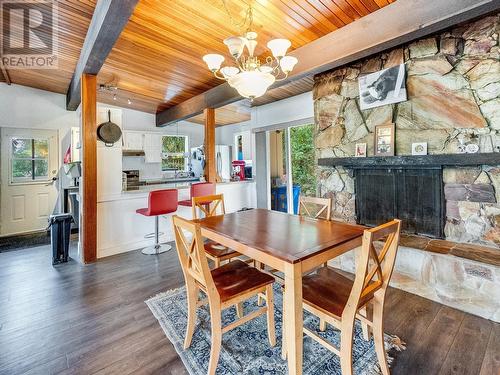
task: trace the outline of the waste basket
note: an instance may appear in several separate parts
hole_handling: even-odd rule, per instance
[[[53,265],[69,261],[68,260],[69,244],[71,229],[71,225],[73,221],[72,215],[68,213],[58,214],[50,215],[49,220],[49,225],[51,232],[52,261]]]

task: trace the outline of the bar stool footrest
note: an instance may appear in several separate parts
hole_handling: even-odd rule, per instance
[[[147,239],[155,238],[155,232],[152,232],[147,234],[143,237],[146,239]],[[159,231],[158,236],[161,236],[165,234],[164,232],[160,232]]]

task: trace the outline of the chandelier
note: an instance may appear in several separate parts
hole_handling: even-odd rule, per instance
[[[263,64],[257,56],[253,56],[257,45],[257,33],[251,30],[253,18],[253,14],[251,5],[249,5],[246,18],[245,23],[249,20],[249,26],[244,36],[233,36],[226,38],[223,42],[228,48],[236,66],[221,66],[225,58],[219,54],[208,54],[202,57],[209,69],[214,74],[216,78],[227,81],[230,86],[237,90],[240,95],[251,100],[264,95],[270,86],[276,81],[280,81],[286,79],[298,61],[295,57],[286,55],[287,50],[291,46],[291,42],[286,39],[274,39],[268,42],[267,46],[271,52],[273,57],[268,56]],[[225,1],[223,3],[227,11]],[[244,54],[246,48],[247,54]]]

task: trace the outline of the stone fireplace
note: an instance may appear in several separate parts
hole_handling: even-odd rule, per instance
[[[318,162],[317,179],[318,195],[332,198],[333,204],[332,218],[371,225],[381,218],[372,217],[366,211],[380,210],[380,207],[361,207],[368,201],[373,200],[374,191],[368,191],[368,196],[359,196],[361,185],[370,184],[370,179],[385,179],[384,189],[394,189],[397,177],[388,173],[376,176],[365,175],[366,170],[331,161],[353,159],[356,143],[367,143],[368,160],[373,155],[374,133],[375,126],[391,123],[396,125],[395,146],[397,158],[411,158],[411,146],[413,142],[427,142],[429,157],[456,155],[460,140],[478,144],[481,153],[492,155],[500,150],[500,61],[499,42],[500,16],[496,14],[478,20],[414,42],[358,62],[316,76],[313,92],[316,124],[315,145]],[[449,305],[495,320],[500,322],[500,163],[483,162],[478,164],[442,163],[437,174],[426,177],[433,188],[427,199],[434,202],[432,230],[426,230],[421,217],[414,224],[411,219],[423,213],[406,212],[406,231],[441,239],[432,241],[438,245],[436,251],[427,251],[427,245],[421,246],[411,245],[426,240],[414,239],[403,246],[398,259],[394,284],[398,287]],[[407,101],[361,111],[359,104],[358,77],[403,63],[406,65]],[[344,269],[352,270],[352,260],[349,255],[337,261]],[[400,195],[393,194],[392,208],[382,207],[386,211],[397,207]],[[482,249],[488,254],[488,259],[470,256]],[[407,178],[419,180],[414,169]],[[440,248],[456,249],[458,245],[459,251],[439,251]],[[404,199],[414,198],[410,193]]]

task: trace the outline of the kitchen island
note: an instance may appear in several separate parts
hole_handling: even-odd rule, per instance
[[[140,186],[138,190],[124,191],[120,193],[98,197],[98,258],[104,257],[153,245],[155,238],[145,238],[145,235],[154,232],[154,219],[137,214],[135,210],[148,206],[148,199],[149,191],[174,188],[178,190],[179,200],[190,199],[190,182],[171,183]],[[246,207],[251,208],[256,207],[256,189],[254,180],[245,180],[247,181],[219,183],[216,186],[216,192],[224,195],[226,212],[233,212]],[[171,218],[173,214],[160,216],[160,241],[165,242],[174,240]],[[188,219],[192,218],[191,207],[179,206],[176,214]]]

